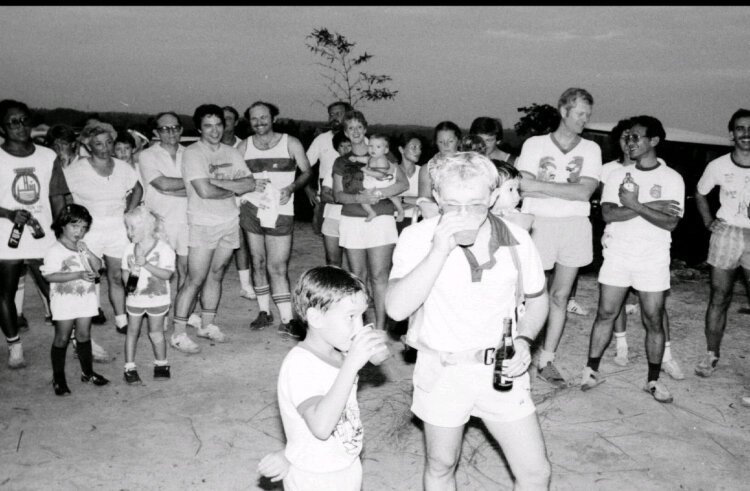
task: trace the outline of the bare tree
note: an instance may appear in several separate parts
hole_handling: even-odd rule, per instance
[[[358,55],[352,53],[357,43],[348,40],[345,36],[337,32],[332,32],[325,28],[319,28],[313,30],[307,37],[306,45],[311,52],[321,57],[324,61],[315,62],[322,68],[321,76],[325,79],[325,86],[334,100],[342,100],[348,102],[355,108],[362,101],[377,101],[394,99],[398,92],[387,86],[392,81],[392,77],[388,75],[380,75],[359,71],[360,67],[372,59],[373,55],[366,52]]]

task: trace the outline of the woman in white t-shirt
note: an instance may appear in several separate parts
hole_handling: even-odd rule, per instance
[[[418,210],[416,207],[416,201],[418,197],[418,187],[420,166],[417,165],[422,155],[422,140],[420,136],[415,133],[409,132],[400,136],[398,140],[398,148],[401,155],[401,161],[400,166],[407,178],[409,183],[409,189],[400,195],[402,199],[405,213],[405,220],[396,224],[399,235],[404,228],[412,223],[413,216]]]
[[[127,316],[125,312],[125,297],[120,266],[123,252],[129,243],[123,218],[125,212],[133,209],[140,203],[142,196],[142,188],[138,180],[138,173],[127,163],[114,157],[114,142],[118,134],[110,124],[94,121],[83,128],[78,140],[90,155],[77,160],[63,170],[74,202],[86,207],[93,217],[92,227],[87,236],[87,244],[96,255],[104,259],[109,287],[109,298],[115,314],[116,331],[125,335],[127,331]]]

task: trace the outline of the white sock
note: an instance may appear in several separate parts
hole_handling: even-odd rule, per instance
[[[290,322],[293,317],[292,306],[291,302],[281,302],[276,304],[278,309],[279,309],[280,319],[282,323],[286,323]]]
[[[127,362],[129,363],[125,363],[124,368],[125,371],[129,371],[137,369],[136,368],[136,364],[133,362]]]
[[[662,363],[670,361],[672,359],[670,345],[670,341],[666,341],[662,360]]]
[[[270,314],[270,294],[258,294],[257,299],[260,311],[264,311]]]
[[[154,365],[157,366],[168,366],[169,364],[167,359],[163,359],[165,360],[154,360]]]
[[[238,270],[239,277],[242,290],[251,290],[252,286],[250,282],[250,272],[248,268],[243,270]]]
[[[616,344],[616,348],[624,347],[624,349],[627,349],[628,347],[626,336],[627,332],[614,332]]]
[[[97,299],[98,308],[101,309],[101,300],[100,287],[100,283],[95,283],[95,288]]]
[[[543,368],[547,365],[548,362],[554,362],[555,356],[555,352],[550,352],[543,349],[541,349],[540,352],[540,356],[539,360],[540,364],[540,367]]]
[[[128,325],[128,323],[127,314],[121,314],[115,316],[115,325],[118,327],[124,327]]]
[[[17,312],[17,316],[23,315],[23,309],[25,290],[25,277],[20,277],[14,300]]]
[[[189,317],[187,321],[187,324],[200,328],[202,325],[201,316],[196,313],[192,313]]]

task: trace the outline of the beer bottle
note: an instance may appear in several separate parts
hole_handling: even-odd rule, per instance
[[[18,248],[24,229],[25,225],[26,224],[22,223],[15,222],[10,235],[8,242],[8,247],[13,248]]]
[[[631,192],[635,190],[635,182],[632,177],[630,173],[631,172],[627,172],[625,177],[623,181],[623,187],[627,190]]]
[[[504,374],[507,365],[515,353],[512,334],[512,320],[509,316],[503,319],[503,330],[502,339],[500,345],[497,349],[495,355],[495,364],[493,378],[493,388],[498,391],[508,391],[512,389],[513,384],[513,380]]]
[[[129,274],[128,280],[126,284],[126,294],[132,294],[136,291],[139,279],[140,266],[133,264]]]
[[[43,229],[38,220],[31,216],[28,221],[28,222],[32,228],[32,237],[35,239],[40,239],[45,237],[45,233]]]

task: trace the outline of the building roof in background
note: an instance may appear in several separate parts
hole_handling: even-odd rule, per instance
[[[667,141],[709,145],[728,146],[733,146],[729,138],[695,132],[682,129],[665,127]],[[586,130],[609,133],[617,123],[607,122],[600,123],[587,123]]]

